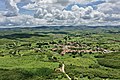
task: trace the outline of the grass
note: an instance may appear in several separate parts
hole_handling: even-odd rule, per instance
[[[52,67],[50,66],[54,67],[57,67],[58,65],[58,63],[54,63],[50,62],[52,63],[48,62],[44,62],[39,60],[37,60],[36,56],[25,56],[21,57],[6,57],[0,58],[1,63],[0,61],[0,67],[3,68],[38,68],[47,66],[48,67]]]
[[[74,80],[78,79],[79,80],[104,80],[102,79],[115,80],[120,79],[120,43],[111,41],[108,39],[114,39],[119,40],[120,38],[119,33],[106,33],[111,29],[105,28],[90,28],[76,27],[78,28],[70,27],[62,27],[62,29],[58,27],[57,30],[53,30],[55,29],[50,27],[51,28],[39,28],[27,28],[29,29],[24,28],[17,30],[18,29],[4,30],[0,31],[0,80],[67,80],[67,78],[61,73],[57,72],[56,73],[54,69],[59,67],[59,63],[62,62],[65,64],[65,70],[68,75]],[[83,48],[87,50],[90,46],[91,50],[93,48],[95,49],[97,45],[101,48],[105,48],[109,50],[113,50],[117,51],[117,52],[105,54],[101,52],[99,53],[91,53],[93,54],[87,53],[81,53],[81,55],[77,52],[74,56],[72,53],[68,53],[63,56],[61,56],[58,52],[54,52],[50,49],[57,47],[53,44],[50,44],[46,46],[50,46],[48,48],[44,47],[47,45],[40,47],[40,51],[34,51],[34,49],[38,48],[36,44],[40,42],[40,43],[47,42],[47,43],[52,42],[52,41],[57,43],[57,45],[61,44],[66,44],[66,42],[76,42],[83,45],[87,45],[87,47]],[[15,55],[13,55],[9,54],[10,51],[14,51],[16,50],[20,50],[19,55],[17,51]],[[6,48],[8,44],[12,44],[15,43],[17,44],[15,46],[10,48],[10,49]],[[31,43],[31,47],[25,46],[20,46],[23,44],[29,44],[27,43]],[[114,28],[114,26],[111,30],[116,31],[120,30],[120,28]],[[71,39],[66,40],[64,38],[69,35]],[[54,57],[57,59],[56,61],[52,58]],[[59,43],[60,39],[63,42]],[[24,33],[27,37],[23,36]],[[13,39],[12,35],[13,36],[15,37]]]

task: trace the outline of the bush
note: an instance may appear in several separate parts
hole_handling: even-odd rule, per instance
[[[108,67],[119,69],[120,69],[120,60],[108,59],[107,59],[101,58],[103,59],[98,59],[98,63],[103,66]]]
[[[97,58],[102,58],[106,57],[102,54],[100,54],[93,57]]]
[[[28,71],[17,69],[10,70],[6,70],[2,69],[1,71],[0,69],[0,80],[25,80],[32,77],[32,76]]]
[[[99,68],[101,66],[98,64],[93,64],[88,67],[90,68]]]
[[[95,76],[93,74],[89,74],[88,77],[90,79],[94,78]]]
[[[48,68],[36,68],[38,69],[34,69],[33,72],[34,75],[43,76],[44,77],[49,75],[54,71]]]

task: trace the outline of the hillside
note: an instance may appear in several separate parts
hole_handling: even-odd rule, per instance
[[[0,28],[0,80],[68,80],[68,79],[64,73],[64,72],[60,71],[56,71],[57,68],[61,68],[61,65],[64,64],[65,66],[65,73],[73,80],[101,80],[105,79],[112,80],[119,80],[120,78],[120,26],[86,26],[82,25],[84,26],[43,26],[19,28]]]

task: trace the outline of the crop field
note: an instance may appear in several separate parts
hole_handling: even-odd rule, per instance
[[[120,80],[120,26],[68,26],[40,26],[42,27],[24,28],[1,28],[0,31],[0,80]],[[59,66],[64,63],[64,71],[57,71],[58,68],[62,68]],[[66,73],[70,78],[70,79],[65,75]]]

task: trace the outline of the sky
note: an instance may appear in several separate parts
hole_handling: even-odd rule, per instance
[[[38,26],[57,25],[63,26],[70,25],[76,26],[81,25],[94,25],[92,26],[101,25],[120,25],[120,0],[0,0],[0,28],[3,26],[8,26],[6,27],[13,26]]]

